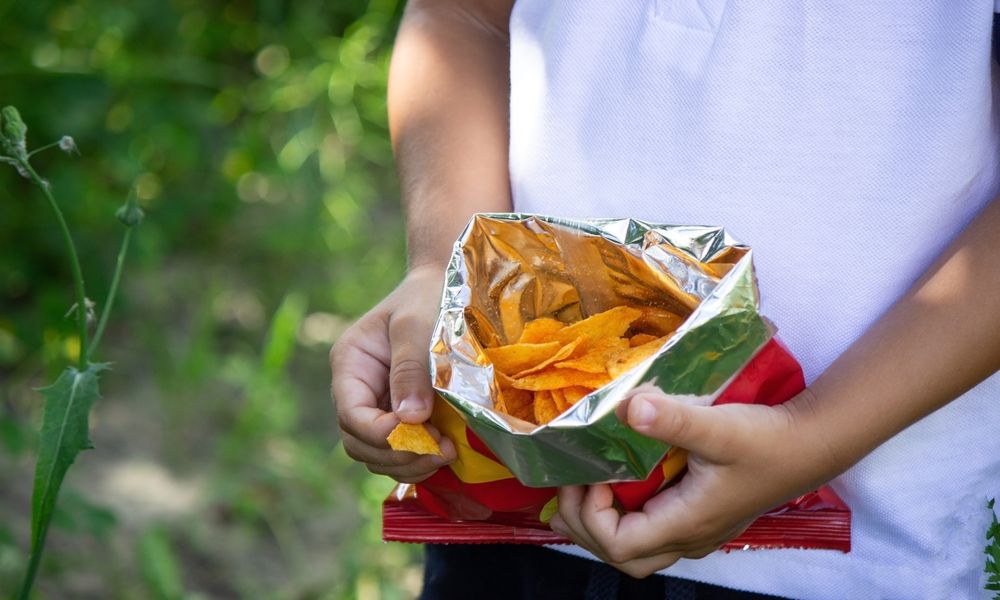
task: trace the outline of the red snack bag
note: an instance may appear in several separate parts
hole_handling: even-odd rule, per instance
[[[613,410],[629,390],[645,383],[701,404],[736,402],[774,404],[787,401],[805,387],[800,365],[773,336],[774,328],[758,314],[756,283],[748,249],[733,242],[722,229],[649,225],[634,221],[573,221],[527,215],[476,215],[455,247],[431,353],[437,398],[431,422],[456,445],[458,460],[418,485],[399,485],[384,503],[383,536],[386,541],[465,543],[568,543],[545,525],[556,509],[556,485],[609,482],[623,510],[636,510],[685,470],[686,452],[638,435],[618,422]],[[723,549],[798,547],[850,550],[850,511],[832,491],[825,487],[766,513]]]

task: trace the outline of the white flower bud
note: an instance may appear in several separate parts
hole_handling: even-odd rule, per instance
[[[78,148],[73,137],[66,135],[59,140],[58,145],[60,149],[68,154],[73,153],[79,154]]]

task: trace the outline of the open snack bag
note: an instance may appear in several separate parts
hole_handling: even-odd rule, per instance
[[[775,404],[788,400],[805,387],[801,368],[774,336],[775,328],[759,314],[759,300],[750,249],[733,241],[722,228],[649,224],[631,219],[578,221],[528,214],[482,214],[474,217],[456,244],[447,271],[440,312],[430,348],[433,383],[439,395],[430,421],[456,444],[458,459],[419,484],[399,484],[383,505],[383,538],[388,541],[451,543],[568,543],[545,525],[556,509],[557,486],[611,482],[622,510],[635,510],[685,471],[686,451],[640,435],[619,422],[614,412],[630,390],[646,384],[699,405],[732,402]],[[850,511],[829,488],[821,488],[763,515],[723,549],[799,547],[850,550]],[[399,443],[432,452],[435,440],[418,429],[395,432]]]

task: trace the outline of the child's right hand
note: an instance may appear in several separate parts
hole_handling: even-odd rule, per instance
[[[396,289],[345,332],[331,350],[332,391],[345,451],[354,459],[364,463],[371,472],[387,475],[401,482],[413,483],[427,478],[439,468],[456,458],[455,446],[432,426],[428,425],[429,432],[438,440],[443,457],[390,450],[386,438],[398,422],[423,423],[431,416],[434,394],[429,375],[429,343],[441,296],[443,266],[429,266],[413,268]]]

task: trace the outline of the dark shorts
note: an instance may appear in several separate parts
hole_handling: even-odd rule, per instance
[[[653,576],[643,579],[632,578],[602,563],[530,545],[426,545],[424,586],[420,598],[426,600],[491,600],[622,599],[716,600],[731,599],[758,600],[778,598],[773,596],[743,592],[671,577]]]

